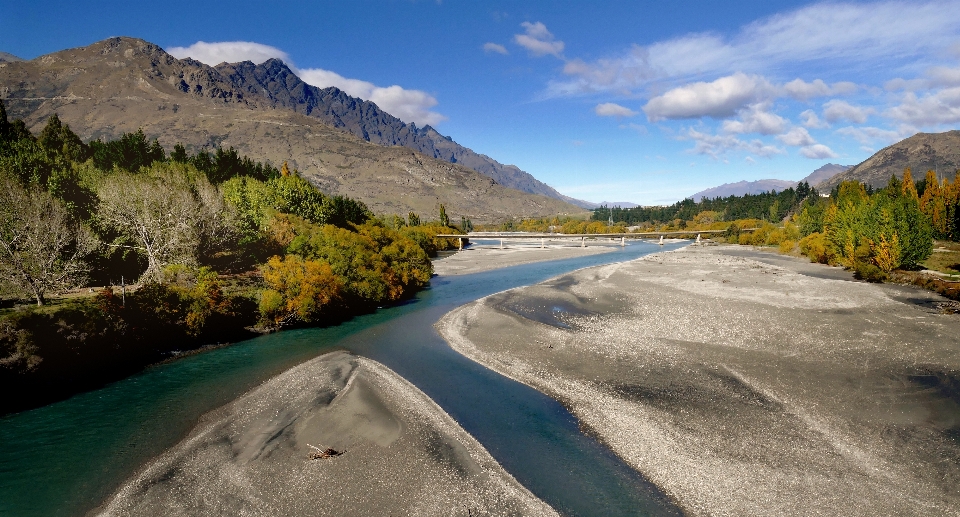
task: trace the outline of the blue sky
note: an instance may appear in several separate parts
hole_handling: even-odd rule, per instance
[[[568,195],[594,201],[626,201],[648,204],[670,203],[720,183],[769,178],[798,180],[825,163],[857,164],[885,146],[920,131],[939,132],[960,126],[960,2],[685,2],[445,1],[229,2],[47,2],[42,0],[6,6],[0,14],[0,49],[27,59],[119,35],[139,37],[160,45],[178,57],[190,56],[209,63],[282,57],[310,84],[339,87],[374,102],[405,121],[431,124],[460,143],[500,161],[515,164]]]

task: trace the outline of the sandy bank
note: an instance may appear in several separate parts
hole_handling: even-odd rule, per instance
[[[937,313],[937,295],[909,288],[856,282],[842,270],[722,245],[661,253],[626,263],[590,268],[534,286],[507,291],[464,306],[445,316],[436,326],[455,349],[488,366],[563,401],[581,421],[618,454],[663,489],[684,509],[693,515],[960,515],[960,317]]]
[[[569,243],[548,243],[544,248],[540,248],[539,242],[529,241],[517,242],[505,241],[503,250],[498,245],[475,244],[450,256],[434,261],[434,271],[437,275],[446,276],[468,274],[519,265],[609,252],[619,248],[619,243],[608,240],[588,242],[587,247],[579,247],[579,240],[576,245]]]
[[[550,507],[533,496],[500,467],[484,448],[422,392],[381,364],[343,352],[334,352],[300,365],[272,379],[233,402],[204,416],[188,437],[147,466],[140,474],[126,483],[98,512],[102,515],[363,515],[556,515]],[[311,445],[345,451],[343,455],[327,459],[310,460]]]

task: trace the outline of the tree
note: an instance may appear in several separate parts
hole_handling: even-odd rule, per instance
[[[172,161],[180,163],[188,163],[189,158],[186,152],[186,149],[182,143],[175,144],[173,153],[171,153],[170,158]]]
[[[408,219],[407,224],[411,227],[420,226],[421,222],[419,216],[412,211],[408,213]]]
[[[231,215],[218,191],[192,166],[174,163],[156,163],[141,174],[119,173],[109,177],[99,186],[98,193],[101,203],[98,215],[103,225],[118,232],[121,237],[113,246],[133,248],[146,257],[148,265],[143,279],[162,281],[162,269],[169,264],[196,265],[199,258],[210,255],[232,237],[233,227]]]
[[[38,138],[38,142],[49,151],[61,154],[65,157],[71,160],[81,162],[86,160],[89,152],[88,148],[70,128],[62,123],[56,114],[49,116],[47,124],[41,132]]]
[[[87,258],[97,249],[99,242],[89,230],[73,220],[66,208],[49,194],[38,189],[24,189],[13,178],[3,177],[0,181],[0,281],[15,292],[28,294],[36,299],[37,305],[43,305],[47,293],[60,291],[83,284],[89,269]]]
[[[444,205],[440,203],[439,212],[439,221],[442,226],[449,226],[449,219],[446,213]]]
[[[0,142],[3,142],[9,140],[11,133],[11,125],[8,120],[6,110],[4,104],[2,100],[0,100]]]

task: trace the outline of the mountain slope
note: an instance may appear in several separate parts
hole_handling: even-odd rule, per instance
[[[727,197],[733,195],[738,196],[742,196],[746,194],[757,194],[762,192],[777,191],[781,191],[796,186],[797,182],[785,180],[767,179],[752,181],[742,181],[720,185],[720,186],[707,189],[690,196],[696,203],[705,198]]]
[[[835,176],[822,184],[822,190],[829,190],[843,181],[852,180],[863,182],[875,187],[885,186],[893,174],[902,178],[905,168],[911,168],[914,179],[921,179],[927,170],[937,170],[941,176],[953,179],[960,166],[960,130],[953,130],[942,133],[919,133],[883,149],[855,167]]]
[[[801,180],[801,182],[806,181],[811,186],[819,189],[818,185],[845,171],[853,167],[851,166],[847,166],[829,163],[812,172],[812,173]]]
[[[334,88],[318,89],[301,82],[283,63],[273,59],[259,66],[248,63],[210,67],[192,59],[178,60],[150,42],[128,38],[113,38],[89,46],[50,54],[30,61],[0,63],[0,94],[11,117],[23,118],[35,132],[54,112],[85,140],[116,137],[140,129],[169,149],[179,141],[192,150],[232,145],[242,153],[278,165],[285,160],[326,192],[360,198],[376,212],[405,214],[411,210],[433,218],[440,203],[444,203],[454,220],[461,214],[477,221],[491,221],[513,216],[541,216],[578,213],[582,210],[562,201],[508,188],[462,165],[399,147],[386,147],[363,140],[346,131],[348,123],[369,132],[378,127],[380,140],[401,139],[416,128],[412,125],[392,126],[393,118],[372,104],[346,95]],[[379,117],[385,124],[373,125]]]

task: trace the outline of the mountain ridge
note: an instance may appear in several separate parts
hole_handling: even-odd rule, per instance
[[[408,148],[379,145],[359,138],[348,129],[352,109],[361,122],[400,120],[380,110],[375,104],[353,98],[334,88],[318,89],[302,82],[279,59],[261,66],[250,63],[221,64],[214,68],[192,59],[178,60],[153,43],[131,38],[112,38],[88,46],[68,49],[25,61],[0,63],[0,98],[4,98],[10,118],[22,118],[36,132],[54,112],[83,139],[114,138],[142,127],[149,138],[158,138],[167,150],[180,141],[193,151],[221,146],[235,146],[241,153],[278,165],[285,160],[327,192],[359,198],[379,212],[404,214],[411,210],[426,214],[436,211],[439,204],[476,220],[495,220],[507,217],[580,213],[581,209],[559,200],[514,190],[459,163],[452,163]],[[395,125],[397,138],[414,127]],[[387,139],[391,132],[380,127],[380,139]],[[339,128],[327,120],[340,120]]]
[[[960,130],[952,130],[941,133],[918,133],[884,148],[854,167],[824,182],[821,186],[828,191],[843,181],[857,181],[865,183],[876,188],[886,186],[892,175],[902,178],[905,168],[911,168],[914,179],[921,179],[927,170],[935,170],[942,176],[952,180],[960,168]]]

